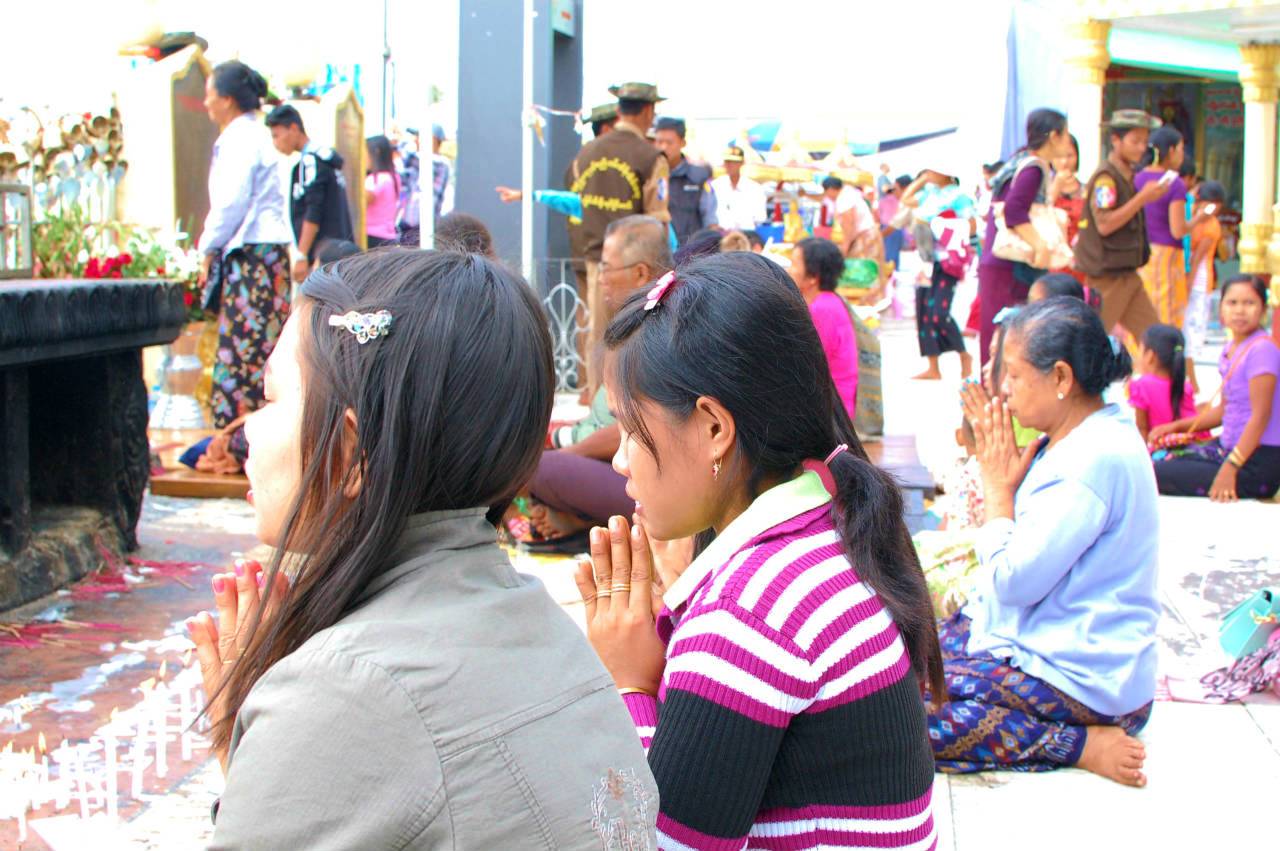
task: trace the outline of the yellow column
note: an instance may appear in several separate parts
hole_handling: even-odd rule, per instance
[[[1240,47],[1242,62],[1240,74],[1245,114],[1245,131],[1243,193],[1241,235],[1238,249],[1243,273],[1264,273],[1268,271],[1268,254],[1276,192],[1277,122],[1277,97],[1280,80],[1277,75],[1277,65],[1280,61],[1280,43],[1244,45]]]
[[[1084,180],[1096,169],[1106,154],[1102,147],[1102,113],[1106,72],[1111,60],[1108,48],[1108,40],[1111,26],[1110,22],[1089,19],[1069,24],[1068,29],[1067,61],[1069,70],[1067,99],[1068,121],[1080,145],[1079,173]]]

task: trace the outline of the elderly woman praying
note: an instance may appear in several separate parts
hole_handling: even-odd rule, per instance
[[[1053,297],[1021,309],[1010,322],[1005,343],[1001,397],[992,401],[978,384],[968,384],[962,393],[966,416],[974,426],[985,497],[985,523],[978,532],[977,549],[984,573],[965,607],[939,625],[948,693],[930,707],[930,734],[939,771],[958,772],[1000,769],[1035,771],[1075,765],[1127,785],[1144,786],[1144,747],[1133,737],[1148,720],[1155,691],[1157,602],[1157,496],[1154,477],[1143,441],[1119,408],[1102,400],[1103,389],[1132,371],[1128,352],[1108,337],[1096,313],[1077,298]],[[1019,452],[1011,421],[1013,417],[1044,435]]]

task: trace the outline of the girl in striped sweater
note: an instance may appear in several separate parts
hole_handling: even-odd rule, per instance
[[[658,843],[664,849],[934,848],[937,840],[930,803],[934,768],[921,697],[922,683],[940,687],[941,658],[926,584],[902,518],[902,498],[891,479],[868,462],[837,394],[803,298],[779,266],[746,252],[696,260],[627,302],[608,330],[605,386],[623,432],[614,464],[637,503],[634,524],[615,516],[607,529],[592,529],[592,561],[579,567],[578,583],[587,607],[589,635],[632,713],[659,787]],[[668,577],[655,623],[649,534],[662,541],[700,535],[700,554],[679,577]]]

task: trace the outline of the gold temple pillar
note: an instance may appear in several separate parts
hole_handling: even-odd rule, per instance
[[[1080,147],[1078,173],[1084,176],[1092,175],[1107,153],[1103,150],[1102,117],[1106,72],[1111,60],[1108,45],[1111,22],[1088,19],[1068,25],[1068,44],[1066,52],[1069,72],[1067,102],[1068,120]]]
[[[1277,99],[1280,80],[1277,75],[1277,65],[1280,61],[1280,43],[1241,45],[1242,62],[1240,76],[1245,115],[1242,220],[1238,249],[1242,273],[1265,273],[1269,271],[1268,251],[1272,233],[1273,211],[1276,199],[1277,117]]]

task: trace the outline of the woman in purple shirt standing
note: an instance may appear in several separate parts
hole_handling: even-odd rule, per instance
[[[1233,338],[1221,355],[1219,369],[1223,376],[1221,400],[1194,417],[1184,418],[1152,430],[1150,437],[1153,441],[1166,435],[1223,427],[1219,438],[1206,444],[1193,444],[1178,451],[1178,456],[1156,462],[1155,471],[1160,494],[1210,497],[1213,501],[1230,502],[1243,498],[1268,498],[1280,491],[1280,350],[1261,325],[1266,311],[1266,286],[1254,275],[1237,275],[1228,281],[1222,291],[1221,320]]]
[[[1165,126],[1154,131],[1150,138],[1150,148],[1145,159],[1146,165],[1134,178],[1135,189],[1139,191],[1152,182],[1164,182],[1168,188],[1163,196],[1145,205],[1145,219],[1151,254],[1149,262],[1139,270],[1144,285],[1162,323],[1181,328],[1188,300],[1188,285],[1182,240],[1197,225],[1209,217],[1201,213],[1188,221],[1185,201],[1188,191],[1185,181],[1178,174],[1185,157],[1184,138],[1176,128]]]
[[[980,353],[984,365],[988,359],[991,341],[994,335],[994,319],[1004,308],[1025,303],[1030,286],[1050,265],[1049,250],[1030,223],[1030,209],[1033,203],[1045,203],[1050,171],[1049,162],[1073,151],[1066,115],[1054,110],[1042,108],[1031,112],[1027,119],[1027,144],[1003,166],[991,182],[993,204],[1003,202],[1005,223],[1036,250],[1031,266],[996,257],[992,251],[995,237],[994,210],[988,214],[986,235],[979,265],[980,333]]]

